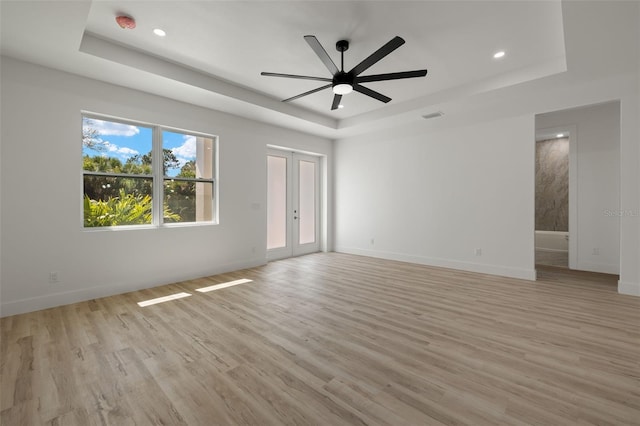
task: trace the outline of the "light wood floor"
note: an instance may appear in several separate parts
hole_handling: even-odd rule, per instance
[[[569,268],[568,252],[564,251],[551,251],[535,249],[535,261],[536,265],[543,265],[560,267]]]
[[[531,282],[333,253],[325,253],[275,262],[268,266],[1,319],[1,411],[2,425],[267,425],[271,424],[338,425],[542,424],[547,425],[593,424],[608,425],[640,424],[640,298],[616,294],[616,280],[610,276],[552,269],[539,271],[540,281]],[[140,309],[136,302],[184,291],[193,296]],[[241,278],[253,279],[250,283],[202,294],[193,289]]]

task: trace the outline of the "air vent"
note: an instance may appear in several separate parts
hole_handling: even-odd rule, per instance
[[[432,113],[421,116],[425,119],[430,119],[440,117],[444,115],[445,114],[441,111],[439,111]]]

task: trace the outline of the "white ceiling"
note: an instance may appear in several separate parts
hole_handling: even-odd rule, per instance
[[[329,137],[338,137],[341,130],[414,112],[416,117],[436,110],[439,104],[464,96],[546,76],[566,70],[562,9],[559,1],[411,1],[342,1],[336,2],[284,1],[110,1],[34,2],[28,1],[2,1],[2,54],[70,72]],[[407,43],[362,74],[372,74],[428,68],[428,77],[364,84],[394,99],[387,105],[356,92],[343,98],[344,109],[329,111],[333,95],[330,88],[284,105],[280,100],[322,86],[321,82],[294,80],[260,76],[261,71],[329,77],[329,73],[302,37],[308,34],[315,35],[338,65],[340,57],[334,46],[339,39],[348,39],[352,45],[345,55],[345,68],[349,69],[397,35],[405,39]],[[119,13],[136,18],[138,28],[124,31],[114,21]],[[168,33],[163,39],[155,36],[151,30],[160,27]],[[500,49],[508,53],[498,61],[491,56]]]

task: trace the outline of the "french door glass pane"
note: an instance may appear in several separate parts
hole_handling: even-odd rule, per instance
[[[268,173],[267,182],[268,186],[267,213],[267,249],[281,248],[286,247],[287,233],[287,159],[283,157],[273,156],[268,156]]]
[[[315,243],[315,224],[316,220],[315,215],[316,211],[315,206],[315,200],[316,196],[315,191],[316,186],[315,181],[315,163],[301,160],[299,163],[299,244]]]

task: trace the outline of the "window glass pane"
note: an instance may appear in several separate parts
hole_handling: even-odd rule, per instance
[[[167,131],[162,132],[164,164],[164,175],[167,177],[181,177],[205,179],[213,179],[214,142],[213,138],[199,136]]]
[[[316,212],[315,203],[315,163],[307,161],[299,161],[299,244],[306,244],[315,242],[315,216]]]
[[[287,159],[282,157],[272,156],[268,156],[268,170],[267,183],[268,187],[267,194],[267,219],[268,223],[267,230],[267,249],[286,247],[287,227]]]
[[[181,222],[200,222],[213,220],[213,183],[209,182],[176,181],[168,179],[164,181],[164,223]]]
[[[152,178],[129,178],[98,176],[84,175],[84,227],[91,227],[148,224],[152,224]]]
[[[112,173],[143,174],[152,175],[152,128],[111,121],[101,120],[87,117],[83,117],[83,170],[90,171]]]

